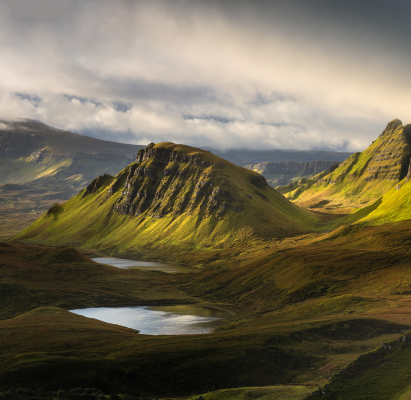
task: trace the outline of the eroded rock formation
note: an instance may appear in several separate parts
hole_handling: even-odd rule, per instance
[[[245,205],[245,200],[253,198],[250,193],[245,193],[243,189],[237,186],[225,173],[225,164],[221,159],[217,161],[204,159],[203,155],[199,152],[185,152],[179,151],[177,146],[171,146],[153,147],[149,146],[138,151],[135,162],[131,164],[119,175],[108,189],[108,196],[112,196],[121,188],[121,195],[114,207],[115,213],[138,216],[145,212],[152,217],[160,218],[166,215],[172,215],[177,216],[183,213],[191,214],[196,213],[205,217],[213,215],[218,218],[222,216],[229,210],[243,212]],[[254,173],[250,175],[249,181],[255,188],[255,193],[259,194],[258,189],[269,185],[263,176]]]

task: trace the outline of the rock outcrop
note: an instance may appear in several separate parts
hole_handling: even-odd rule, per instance
[[[229,209],[240,213],[244,210],[247,194],[224,175],[225,163],[221,160],[208,160],[195,148],[190,152],[182,152],[180,146],[169,143],[154,147],[149,146],[138,151],[135,161],[119,175],[109,188],[107,192],[109,196],[113,195],[122,187],[121,196],[116,203],[114,211],[119,214],[138,216],[147,211],[151,217],[159,218],[169,215],[177,216],[183,213],[191,214],[198,213],[206,217],[213,215],[220,219]],[[253,173],[250,177],[250,182],[257,188],[269,186],[264,177]]]
[[[91,182],[84,191],[82,197],[84,197],[88,195],[89,194],[97,192],[100,188],[108,184],[106,183],[110,181],[114,178],[112,176],[107,174],[104,174],[92,180]]]

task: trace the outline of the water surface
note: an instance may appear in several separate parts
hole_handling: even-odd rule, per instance
[[[92,258],[93,261],[100,263],[114,266],[119,268],[134,269],[148,270],[155,271],[160,271],[168,273],[185,273],[198,272],[197,268],[190,267],[173,264],[163,263],[158,262],[138,261],[125,259],[115,258]]]
[[[145,306],[133,307],[107,308],[103,307],[71,310],[71,312],[91,318],[114,324],[121,325],[130,328],[139,330],[141,334],[154,335],[172,335],[203,334],[210,333],[219,326],[223,324],[225,320],[233,316],[228,312],[211,308],[190,305],[178,305],[174,306]]]

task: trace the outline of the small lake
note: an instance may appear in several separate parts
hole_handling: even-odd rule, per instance
[[[212,332],[219,326],[224,324],[225,320],[234,317],[229,312],[212,308],[189,305],[176,305],[174,306],[150,306],[107,308],[103,307],[72,310],[70,311],[76,314],[106,322],[123,326],[134,329],[139,330],[141,334],[152,335],[173,335],[206,334]]]
[[[92,258],[92,260],[96,262],[113,266],[120,268],[133,269],[147,270],[154,271],[160,271],[168,273],[185,273],[200,272],[197,268],[190,267],[173,264],[163,263],[158,262],[138,261],[125,259],[113,258]]]

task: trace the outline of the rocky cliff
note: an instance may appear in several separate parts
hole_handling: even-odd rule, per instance
[[[318,160],[320,161],[300,162],[294,162],[290,161],[284,162],[266,162],[245,166],[249,169],[259,173],[265,177],[270,185],[274,187],[288,184],[288,183],[298,179],[298,180],[304,177],[309,178],[324,171],[328,170],[333,166],[337,167],[340,163],[336,161],[330,161]]]
[[[125,214],[136,216],[148,211],[152,217],[159,218],[170,214],[175,216],[185,213],[189,215],[196,213],[205,218],[213,215],[220,219],[228,210],[242,212],[246,204],[245,199],[251,199],[255,195],[265,198],[265,195],[257,189],[268,187],[265,178],[253,173],[249,174],[248,179],[254,188],[247,193],[239,187],[224,173],[226,164],[222,159],[205,159],[203,154],[195,149],[191,153],[189,147],[182,148],[171,143],[165,143],[160,146],[148,147],[139,151],[133,164],[118,176],[108,191],[111,196],[121,188],[121,196],[116,203],[114,211],[120,214]]]

